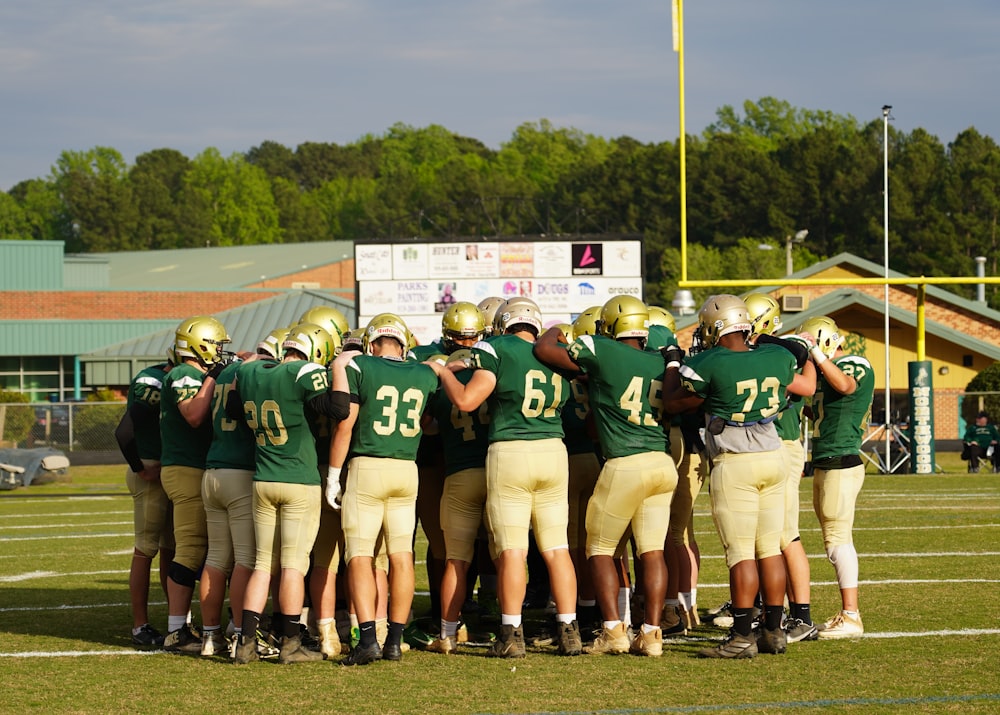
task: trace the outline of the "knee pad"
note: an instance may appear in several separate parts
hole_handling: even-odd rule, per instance
[[[839,588],[857,588],[859,575],[858,557],[853,544],[842,544],[834,546],[827,546],[828,559],[834,567],[837,577]]]
[[[176,562],[172,562],[169,569],[168,575],[176,584],[190,588],[194,587],[198,573]]]

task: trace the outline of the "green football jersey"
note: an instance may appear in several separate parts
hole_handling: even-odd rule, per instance
[[[459,411],[448,398],[443,389],[438,389],[429,398],[428,411],[436,419],[442,443],[446,476],[466,469],[484,466],[488,449],[489,417],[488,402],[484,402],[478,409],[470,413]],[[467,384],[476,371],[467,369],[455,373],[455,377],[463,384]]]
[[[347,365],[347,376],[352,399],[357,399],[359,406],[358,417],[353,430],[350,452],[352,456],[382,457],[414,461],[416,457],[422,431],[420,422],[430,395],[438,388],[439,382],[433,370],[422,363],[369,356],[357,356]]]
[[[791,353],[778,345],[764,344],[750,351],[740,352],[717,346],[687,358],[680,370],[682,383],[686,389],[704,399],[703,408],[706,415],[719,417],[728,422],[746,424],[774,420],[786,398],[786,387],[794,378],[796,370],[795,358]]]
[[[646,350],[652,352],[658,352],[661,348],[678,344],[676,337],[669,327],[658,325],[649,325],[649,332],[646,344]]]
[[[179,411],[178,404],[194,397],[203,385],[204,374],[194,366],[183,363],[173,367],[164,379],[160,403],[161,409],[160,430],[162,447],[160,463],[164,466],[184,466],[204,469],[206,465],[206,457],[212,438],[212,421],[206,418],[198,428],[192,428]]]
[[[496,386],[489,398],[490,422],[490,442],[518,440],[563,439],[561,412],[570,392],[568,381],[534,358],[531,343],[515,335],[499,335],[473,346],[473,365],[491,372],[496,376]]]
[[[263,360],[241,364],[237,372],[237,387],[242,401],[247,424],[254,433],[256,443],[255,480],[261,481],[316,485],[321,484],[314,438],[306,414],[307,402],[329,390],[328,370],[316,363],[300,360],[279,363]]]
[[[799,440],[801,437],[801,415],[803,407],[802,396],[788,394],[785,407],[781,410],[778,417],[775,422],[779,437],[783,440]]]
[[[447,353],[439,339],[426,345],[419,345],[412,348],[409,352],[408,359],[414,360],[418,362],[423,362],[435,355]]]
[[[145,428],[136,425],[134,435],[139,454],[142,459],[160,460],[162,448],[159,426],[161,393],[164,380],[167,374],[167,367],[165,363],[148,367],[136,374],[129,386],[126,409],[129,412],[134,406],[145,413],[148,423],[144,421]]]
[[[827,458],[857,454],[860,450],[864,432],[869,420],[874,391],[874,376],[871,364],[864,357],[848,355],[835,359],[834,364],[857,382],[857,389],[850,395],[844,395],[834,390],[821,375],[817,375],[817,388],[812,407],[814,418],[813,428],[812,457],[813,461]]]
[[[659,354],[639,350],[607,337],[583,335],[568,347],[569,354],[588,376],[588,389],[603,456],[608,459],[649,452],[665,452],[669,450],[669,441],[662,424],[662,393],[664,366],[663,359]]]
[[[255,470],[255,436],[248,426],[241,420],[233,420],[226,415],[225,408],[226,401],[232,391],[238,368],[243,363],[235,362],[224,368],[218,377],[212,399],[211,415],[213,431],[213,439],[207,455],[206,468],[251,470]]]

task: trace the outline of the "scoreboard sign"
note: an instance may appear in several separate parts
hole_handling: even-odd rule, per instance
[[[641,239],[621,239],[544,241],[538,240],[355,244],[356,295],[359,325],[365,325],[376,313],[391,312],[402,316],[422,345],[440,337],[441,314],[457,301],[477,303],[488,297],[528,296],[539,305],[545,325],[571,321],[580,313],[617,295],[632,295],[643,299],[643,247]]]

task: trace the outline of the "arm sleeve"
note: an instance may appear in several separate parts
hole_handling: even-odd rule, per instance
[[[351,398],[349,393],[341,391],[327,391],[319,394],[308,402],[309,406],[318,413],[338,421],[345,419],[349,414]]]
[[[245,424],[246,418],[238,388],[234,388],[229,393],[224,408],[226,416],[230,419]]]
[[[757,339],[759,344],[775,344],[785,349],[795,357],[797,369],[801,370],[809,358],[809,351],[805,346],[795,341],[787,340],[769,335],[762,334]]]
[[[143,471],[144,466],[139,453],[138,445],[135,438],[135,426],[133,414],[136,410],[134,406],[125,412],[115,431],[115,437],[121,452],[132,471],[136,473]]]

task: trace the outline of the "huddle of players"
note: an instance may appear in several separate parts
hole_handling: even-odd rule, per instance
[[[186,624],[198,564],[178,547],[166,578],[170,619],[165,649],[212,654],[223,644],[218,617],[228,575],[234,614],[241,613],[234,659],[244,663],[257,658],[257,628],[274,570],[281,572],[275,616],[281,633],[281,663],[323,658],[302,645],[300,619],[309,551],[314,542],[312,583],[330,584],[311,593],[323,655],[340,653],[332,611],[340,526],[329,523],[342,516],[348,581],[361,636],[346,660],[349,665],[402,658],[401,635],[413,598],[412,540],[418,479],[415,458],[422,431],[433,419],[444,443],[445,471],[439,512],[447,560],[441,584],[441,634],[427,650],[454,653],[465,582],[480,524],[484,521],[499,580],[501,628],[489,652],[498,657],[524,657],[525,647],[521,617],[529,527],[549,571],[560,655],[583,652],[576,611],[578,573],[590,580],[604,623],[588,653],[662,654],[661,617],[668,587],[664,553],[671,500],[678,478],[664,425],[668,413],[702,410],[706,417],[706,445],[711,464],[713,514],[726,550],[733,588],[733,630],[721,646],[701,652],[709,657],[750,657],[758,651],[783,652],[786,641],[817,637],[808,613],[808,563],[803,593],[792,579],[791,612],[783,629],[784,552],[794,575],[798,481],[794,485],[794,526],[785,515],[788,459],[773,422],[789,412],[786,391],[812,395],[816,371],[843,374],[837,329],[828,319],[810,337],[824,347],[808,351],[772,338],[749,350],[753,330],[746,304],[734,296],[715,296],[702,307],[699,329],[704,350],[687,358],[673,340],[660,353],[645,350],[650,331],[650,309],[638,299],[619,296],[601,308],[592,328],[560,325],[543,332],[539,308],[527,298],[454,304],[444,315],[441,353],[422,363],[404,359],[415,342],[401,319],[388,313],[372,320],[361,339],[364,355],[346,350],[325,369],[340,346],[340,331],[299,327],[283,340],[284,358],[274,349],[274,334],[260,344],[261,358],[225,366],[219,358],[227,337],[220,328],[192,351],[179,326],[174,352],[184,376],[177,388],[171,367],[164,380],[161,431],[193,425],[168,419],[167,401],[205,403],[221,434],[246,429],[239,493],[253,506],[254,559],[233,557],[236,538],[213,559],[214,532],[207,530],[209,556],[202,574],[203,636]],[[817,475],[831,476],[829,490],[817,485],[817,509],[844,598],[844,611],[825,625],[828,637],[859,635],[856,555],[849,541],[854,498],[844,499],[841,472],[852,471],[850,450],[827,457],[816,440]],[[562,412],[571,394],[593,422],[601,464],[574,513]],[[642,625],[630,639],[625,623],[620,559],[628,541],[634,542],[645,603]],[[375,567],[379,553],[389,556],[388,633],[377,640],[374,626],[380,591]],[[820,391],[819,409],[827,408],[843,442],[856,411],[830,410],[836,400]],[[202,493],[227,480],[232,465],[205,465]],[[765,618],[758,638],[751,638],[751,610],[758,591],[763,591]],[[192,541],[177,528],[180,492],[163,482],[174,512],[176,542]],[[140,542],[138,495],[136,559],[148,566],[157,546]],[[133,593],[136,640],[150,629]],[[133,480],[152,485],[145,462],[130,461]],[[327,452],[316,425],[323,414],[334,437]],[[575,568],[572,553],[582,539],[589,568]],[[850,364],[856,387],[861,367]]]

